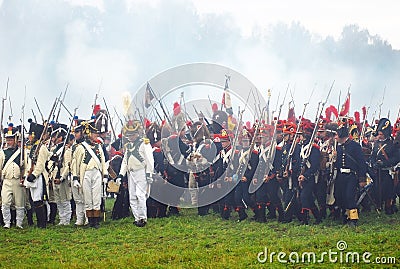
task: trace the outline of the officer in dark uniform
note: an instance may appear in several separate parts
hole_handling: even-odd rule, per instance
[[[385,213],[389,215],[393,213],[392,200],[394,193],[394,184],[392,176],[393,168],[400,160],[399,151],[395,146],[392,137],[391,138],[392,128],[390,121],[386,118],[380,119],[374,134],[377,139],[374,143],[370,160],[370,164],[373,170],[374,188],[374,196],[380,209],[384,202],[385,209]]]
[[[336,138],[337,142],[336,151],[336,158],[335,167],[337,170],[337,176],[335,181],[334,190],[335,201],[344,214],[344,221],[351,226],[356,226],[359,218],[356,204],[357,198],[357,190],[360,182],[364,182],[366,179],[367,166],[360,144],[354,141],[349,138],[349,126],[345,119],[339,122]]]

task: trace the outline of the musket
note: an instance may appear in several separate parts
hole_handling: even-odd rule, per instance
[[[20,185],[23,186],[24,180],[25,159],[25,129],[24,125],[25,117],[25,111],[24,113],[26,98],[26,87],[25,85],[24,102],[22,106],[21,119],[21,136],[20,155]]]
[[[362,128],[360,135],[359,140],[360,145],[363,146],[363,142],[366,130],[366,124],[368,113],[370,108],[369,105],[366,109],[365,117],[363,121]]]
[[[12,122],[13,113],[12,109],[12,105],[10,96],[9,95],[9,100],[10,110],[10,114],[8,118],[8,121],[11,122]]]
[[[107,114],[110,119],[110,123],[111,129],[114,137],[114,141],[117,138],[116,135],[112,122],[111,117],[106,101],[104,97],[103,96],[103,100],[106,108]]]
[[[272,137],[270,145],[270,148],[267,155],[265,163],[266,163],[266,171],[265,169],[264,175],[268,175],[270,171],[273,167],[272,165],[275,157],[276,151],[277,130],[278,121],[282,111],[282,108],[285,102],[288,90],[289,90],[289,83],[286,90],[283,101],[281,105],[279,105],[279,108],[277,120],[274,125],[273,137]],[[259,180],[253,184],[249,184],[249,193],[254,193],[261,186],[264,181],[263,179]]]
[[[1,124],[1,139],[2,137],[1,142],[1,150],[3,147],[5,138],[4,140],[4,136],[3,132],[4,128],[3,124],[4,116],[4,108],[5,104],[4,103],[7,99],[9,84],[9,78],[8,76],[6,87],[6,93],[4,98],[2,98],[2,103],[1,120],[0,118]]]
[[[293,141],[289,150],[288,156],[287,158],[287,162],[283,175],[286,175],[291,168],[291,160],[294,153],[295,147],[296,147],[300,129],[301,125],[301,123],[305,114],[306,109],[311,100],[312,97],[315,89],[315,87],[314,87],[307,102],[304,104],[302,114],[299,120],[299,124],[297,126],[295,135],[293,139]]]
[[[233,170],[233,162],[235,158],[237,143],[239,135],[240,128],[242,121],[243,115],[247,107],[249,98],[250,96],[250,91],[246,101],[245,106],[243,110],[240,110],[240,106],[238,109],[239,112],[238,119],[239,117],[238,122],[234,136],[234,139],[231,148],[231,153],[229,157],[229,161],[226,169],[223,175],[222,180],[225,180],[228,176],[228,171],[232,172]]]
[[[113,109],[114,108],[115,113],[120,121],[121,125],[121,129],[123,126],[123,122],[116,109],[114,105]]]
[[[381,104],[380,102],[379,107],[378,119],[382,118],[381,117],[381,109],[384,102],[385,93],[386,89],[386,85],[384,88]]]
[[[93,111],[97,103],[98,96],[100,92],[102,85],[103,78],[102,77],[99,85],[98,91],[95,95],[94,102],[92,108],[92,117],[93,115]]]
[[[267,124],[270,124],[270,105],[271,91],[272,90],[268,89],[268,93],[267,94],[268,98],[266,106],[266,114],[267,112],[266,120]]]
[[[34,117],[34,122],[37,123],[37,119],[35,114],[33,110],[34,109],[31,109],[33,117]]]
[[[61,98],[60,102],[63,106],[63,103],[65,99],[66,94],[69,86],[69,83],[67,83],[62,99]],[[60,105],[56,118],[55,119],[56,122],[58,122],[59,114],[60,116],[61,107]]]
[[[147,82],[149,90],[150,90],[152,94],[159,104],[164,114],[164,115],[168,122],[172,129],[173,128],[174,130],[174,127],[171,120],[166,112],[166,110],[165,110],[163,105],[160,99],[157,97],[149,83],[150,82]]]
[[[316,115],[314,124],[315,124],[309,143],[305,146],[306,148],[303,161],[302,164],[302,170],[300,175],[302,175],[305,171],[306,166],[310,156],[314,141],[317,131],[318,127],[318,123],[320,119],[320,117],[329,98],[331,92],[335,82],[334,80],[333,82],[328,93],[324,102],[320,103],[319,104]],[[301,188],[301,184],[299,184],[300,186]]]
[[[37,101],[35,97],[34,96],[34,100],[36,104],[38,110],[41,116],[43,124],[45,121],[44,117],[41,111]]]
[[[49,115],[48,120],[44,122],[44,127],[40,137],[38,141],[37,147],[36,147],[34,152],[32,156],[32,160],[31,167],[28,173],[29,176],[33,171],[34,167],[34,166],[36,163],[40,148],[47,134],[48,126],[49,126],[49,122],[51,118],[55,112],[56,107],[58,102],[58,98],[56,98],[54,102]]]

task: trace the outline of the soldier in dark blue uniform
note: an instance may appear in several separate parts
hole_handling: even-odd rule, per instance
[[[281,202],[278,194],[279,188],[279,184],[276,178],[277,168],[281,167],[281,150],[276,145],[276,140],[271,145],[271,137],[270,128],[263,128],[260,130],[259,161],[258,166],[253,178],[253,184],[259,184],[259,180],[263,181],[255,193],[256,204],[255,220],[259,222],[266,222],[266,206],[269,205],[270,212],[277,210],[279,214],[279,220],[283,219],[283,211]],[[274,149],[276,153],[269,152]],[[268,167],[272,163],[272,167]],[[274,158],[271,160],[268,158]]]
[[[374,134],[377,138],[373,146],[372,153],[370,159],[370,164],[373,170],[374,188],[374,196],[379,208],[381,208],[383,202],[384,204],[386,214],[393,214],[392,200],[394,193],[394,184],[392,176],[393,168],[400,160],[399,151],[395,146],[392,137],[391,138],[392,128],[390,121],[386,118],[381,118]]]
[[[155,176],[153,177],[154,181],[153,181],[151,189],[150,196],[147,200],[148,217],[153,218],[160,217],[158,218],[166,217],[167,205],[163,203],[162,193],[164,192],[165,188],[165,183],[162,177],[165,171],[164,160],[164,155],[161,149],[161,129],[159,125],[154,122],[147,128],[146,135],[150,142],[153,148],[154,168]]]
[[[350,139],[349,138],[349,128],[347,122],[339,122],[336,138],[337,142],[335,167],[337,170],[337,175],[334,187],[334,195],[337,206],[344,212],[346,212],[344,216],[346,218],[343,220],[351,226],[357,226],[358,217],[358,212],[356,204],[357,198],[357,190],[360,182],[364,182],[366,179],[367,166],[360,144]]]
[[[294,215],[300,218],[300,209],[298,193],[299,189],[298,177],[300,173],[300,166],[301,162],[300,157],[300,146],[296,134],[297,126],[293,123],[287,123],[283,125],[282,133],[283,131],[283,140],[279,146],[278,144],[278,152],[280,152],[281,161],[280,162],[280,167],[277,167],[277,179],[283,192],[284,216],[282,222],[287,223],[291,222]]]
[[[186,158],[191,154],[193,148],[184,142],[185,138],[186,124],[184,115],[181,111],[178,103],[174,103],[174,115],[172,122],[171,130],[173,134],[167,138],[162,140],[162,149],[165,156],[166,163],[165,164],[165,176],[168,182],[178,188],[172,186],[166,187],[172,191],[167,191],[168,193],[169,206],[168,213],[170,215],[179,215],[178,207],[180,200],[180,198],[184,192],[184,188],[186,187],[186,183],[185,179],[188,172],[188,167]]]
[[[215,199],[217,190],[217,186],[213,183],[215,179],[213,175],[212,164],[217,154],[217,150],[216,146],[210,138],[209,130],[203,121],[196,121],[191,128],[191,135],[193,139],[194,146],[194,150],[189,158],[190,160],[191,170],[192,170],[199,189],[198,198],[198,215],[203,216],[208,214],[209,208],[211,203],[216,202]]]
[[[233,176],[233,181],[238,182],[235,188],[235,202],[236,206],[235,211],[238,212],[240,222],[248,217],[245,211],[245,207],[249,207],[254,210],[256,209],[255,201],[250,197],[249,190],[249,186],[252,180],[257,167],[259,161],[258,150],[251,146],[250,142],[252,139],[252,135],[249,130],[243,129],[242,137],[241,141],[242,149],[240,150],[238,166],[236,169],[236,172]]]
[[[231,212],[234,207],[235,203],[234,196],[234,192],[236,183],[232,179],[234,172],[234,167],[237,167],[238,157],[239,150],[232,148],[236,145],[232,145],[231,138],[235,139],[229,135],[226,129],[222,129],[220,134],[214,134],[214,143],[216,146],[218,154],[217,155],[213,162],[212,168],[214,172],[214,181],[221,184],[221,197],[220,201],[223,207],[221,213],[221,217],[224,219],[229,219]]]
[[[320,165],[320,159],[321,155],[319,146],[314,143],[314,141],[311,141],[311,136],[315,127],[314,124],[305,123],[302,132],[300,136],[301,144],[301,151],[300,155],[301,159],[301,172],[298,178],[300,190],[301,212],[302,220],[302,224],[307,225],[309,224],[309,211],[313,214],[316,220],[316,224],[319,224],[321,221],[321,216],[319,211],[315,204],[315,198],[313,192],[315,185],[316,179]]]

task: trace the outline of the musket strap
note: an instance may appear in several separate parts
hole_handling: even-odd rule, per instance
[[[85,141],[83,142],[82,143],[82,144],[91,156],[98,166],[100,171],[102,171],[102,167],[99,159],[93,151],[91,147],[88,145],[86,141]]]
[[[8,168],[15,159],[16,159],[20,152],[18,151],[20,150],[16,150],[6,163],[2,170],[3,171],[3,175],[5,174],[5,170],[6,172]]]

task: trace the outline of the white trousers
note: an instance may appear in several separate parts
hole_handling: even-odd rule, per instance
[[[129,193],[130,205],[135,221],[139,221],[141,219],[147,221],[147,209],[146,204],[147,196],[149,189],[149,185],[146,179],[145,168],[140,170],[134,171],[128,171],[128,189]]]
[[[14,204],[16,208],[24,208],[25,206],[25,199],[26,195],[25,194],[26,190],[25,187],[20,185],[20,181],[19,178],[17,179],[4,179],[2,188],[1,195],[2,204],[10,206]]]
[[[74,187],[71,187],[72,191],[73,198],[75,202],[76,206],[76,220],[75,225],[80,226],[84,225],[86,221],[85,203],[83,191],[82,187],[78,188]]]
[[[96,169],[92,169],[92,170],[85,171],[83,182],[83,189],[85,206],[85,210],[100,210],[101,204],[102,181],[102,176],[100,171]]]

